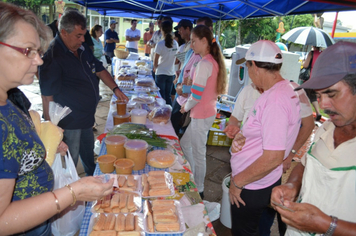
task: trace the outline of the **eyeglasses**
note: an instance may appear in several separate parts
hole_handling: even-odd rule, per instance
[[[39,50],[33,49],[29,47],[25,48],[22,48],[14,46],[1,42],[0,43],[0,44],[11,48],[21,53],[26,56],[30,59],[34,59],[38,53],[41,58],[43,57],[43,53]]]

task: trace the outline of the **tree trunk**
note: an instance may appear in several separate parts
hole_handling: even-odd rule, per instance
[[[236,34],[236,40],[235,45],[241,45],[241,26],[240,21],[239,23]]]

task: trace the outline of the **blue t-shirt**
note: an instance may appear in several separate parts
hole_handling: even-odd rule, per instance
[[[85,43],[77,50],[79,57],[78,59],[64,44],[59,35],[57,35],[44,55],[43,59],[44,63],[39,69],[39,78],[41,94],[45,96],[53,96],[54,101],[60,105],[69,107],[72,111],[71,113],[59,122],[58,126],[64,129],[86,129],[92,127],[94,123],[96,107],[99,100],[99,80],[95,73],[105,69],[100,61],[96,59],[90,49]]]
[[[105,52],[113,52],[116,47],[116,43],[115,42],[111,43],[106,43],[106,40],[111,38],[116,39],[118,39],[118,35],[116,31],[112,31],[109,27],[109,29],[105,31],[104,38],[105,42],[105,46],[104,48]]]
[[[54,179],[52,170],[45,160],[46,152],[44,146],[36,132],[36,131],[32,122],[26,115],[8,100],[6,106],[0,106],[0,125],[1,129],[0,136],[2,147],[0,154],[0,179],[16,179],[14,191],[12,199],[14,201],[28,198],[53,190]]]

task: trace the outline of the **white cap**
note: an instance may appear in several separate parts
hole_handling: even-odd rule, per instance
[[[280,49],[274,42],[267,40],[261,40],[251,45],[247,52],[246,51],[245,59],[250,61],[267,62],[277,64],[279,64],[283,62],[282,53]]]
[[[110,22],[110,26],[112,24],[116,24],[119,23],[114,20],[111,20]]]

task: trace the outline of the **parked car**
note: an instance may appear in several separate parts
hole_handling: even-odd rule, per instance
[[[236,52],[235,47],[231,48],[227,48],[223,50],[223,54],[225,58],[231,58],[233,53]]]

